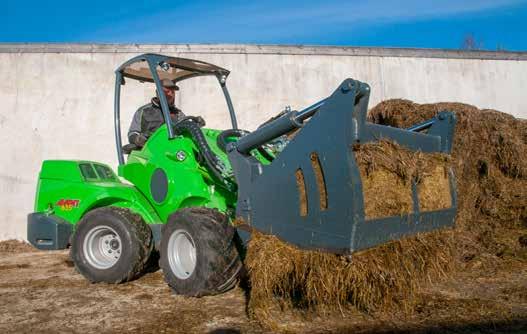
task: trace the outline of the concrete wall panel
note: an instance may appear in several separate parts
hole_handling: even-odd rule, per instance
[[[130,57],[145,52],[155,52],[207,61],[232,70],[228,83],[241,128],[252,130],[260,123],[282,110],[287,105],[299,109],[307,106],[331,94],[341,81],[348,77],[367,82],[372,86],[371,106],[388,98],[407,98],[421,103],[445,101],[465,102],[484,108],[497,109],[527,119],[527,101],[523,93],[527,86],[527,55],[522,53],[464,53],[453,51],[262,46],[188,45],[165,46],[33,45],[0,45],[0,99],[2,106],[0,117],[0,156],[4,157],[0,169],[0,240],[11,238],[26,238],[26,214],[32,211],[36,184],[41,161],[45,159],[83,159],[101,161],[116,167],[113,127],[113,107],[114,69]],[[187,114],[203,116],[212,128],[230,128],[227,106],[215,78],[198,78],[181,83],[177,103]],[[123,135],[136,108],[148,102],[153,93],[153,85],[130,81],[123,87],[122,100]]]

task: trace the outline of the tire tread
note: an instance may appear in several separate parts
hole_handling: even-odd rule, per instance
[[[103,207],[94,209],[86,214],[81,220],[78,225],[75,234],[79,230],[86,229],[85,225],[96,221],[102,217],[117,217],[129,232],[133,242],[139,246],[130,248],[132,252],[131,257],[135,261],[132,261],[131,266],[114,278],[110,279],[107,277],[98,277],[81,259],[82,246],[77,244],[80,240],[72,245],[70,252],[70,257],[75,264],[75,269],[92,283],[103,282],[116,284],[130,281],[140,276],[148,269],[149,259],[153,250],[154,244],[151,230],[143,220],[141,216],[125,208],[115,207]],[[74,235],[73,240],[76,240],[78,236]]]
[[[236,285],[238,276],[243,266],[235,242],[235,229],[229,222],[228,218],[218,210],[198,207],[185,208],[178,211],[171,215],[165,228],[168,233],[175,228],[175,226],[184,222],[193,226],[190,227],[208,247],[209,255],[213,253],[212,258],[206,260],[210,265],[206,268],[212,268],[206,275],[205,281],[197,282],[190,288],[181,288],[178,280],[172,272],[168,263],[168,259],[163,254],[165,250],[164,244],[168,242],[169,236],[163,233],[162,244],[161,248],[162,252],[160,263],[164,273],[165,281],[176,293],[190,296],[199,297],[209,295],[214,295],[225,292],[232,288]]]

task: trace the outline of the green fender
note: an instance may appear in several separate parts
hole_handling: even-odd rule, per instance
[[[81,214],[80,218],[90,211],[99,207],[112,206],[126,208],[140,215],[147,224],[160,224],[162,221],[148,201],[135,187],[124,184],[122,186],[112,187],[111,190],[103,188],[99,191],[95,191],[92,195],[87,197],[86,201],[92,204],[85,209]]]
[[[55,215],[72,224],[76,224],[86,213],[96,208],[106,206],[113,206],[127,208],[136,213],[140,214],[147,224],[158,224],[162,222],[155,210],[142,193],[132,185],[121,182],[108,166],[96,162],[82,161],[48,160],[43,163],[38,184],[37,194],[35,204],[35,212],[38,212]]]

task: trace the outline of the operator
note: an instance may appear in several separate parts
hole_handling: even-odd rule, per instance
[[[151,103],[145,105],[139,108],[135,113],[128,132],[128,138],[130,143],[139,147],[143,147],[148,138],[163,124],[165,123],[160,103],[159,93],[156,89],[156,97],[151,98]],[[172,81],[168,79],[163,79],[161,82],[166,99],[169,106],[171,120],[173,124],[181,119],[185,116],[181,110],[174,106],[175,98],[175,92],[179,90],[179,87]]]

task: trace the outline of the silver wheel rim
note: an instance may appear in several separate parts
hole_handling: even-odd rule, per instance
[[[108,226],[97,226],[90,230],[87,234],[83,244],[83,249],[87,262],[94,267],[102,270],[110,268],[118,262],[122,252],[122,243],[120,238],[114,229]]]
[[[173,232],[169,239],[167,252],[170,268],[176,277],[183,280],[189,278],[195,270],[196,264],[196,248],[193,240],[189,233],[184,230],[180,229]]]

